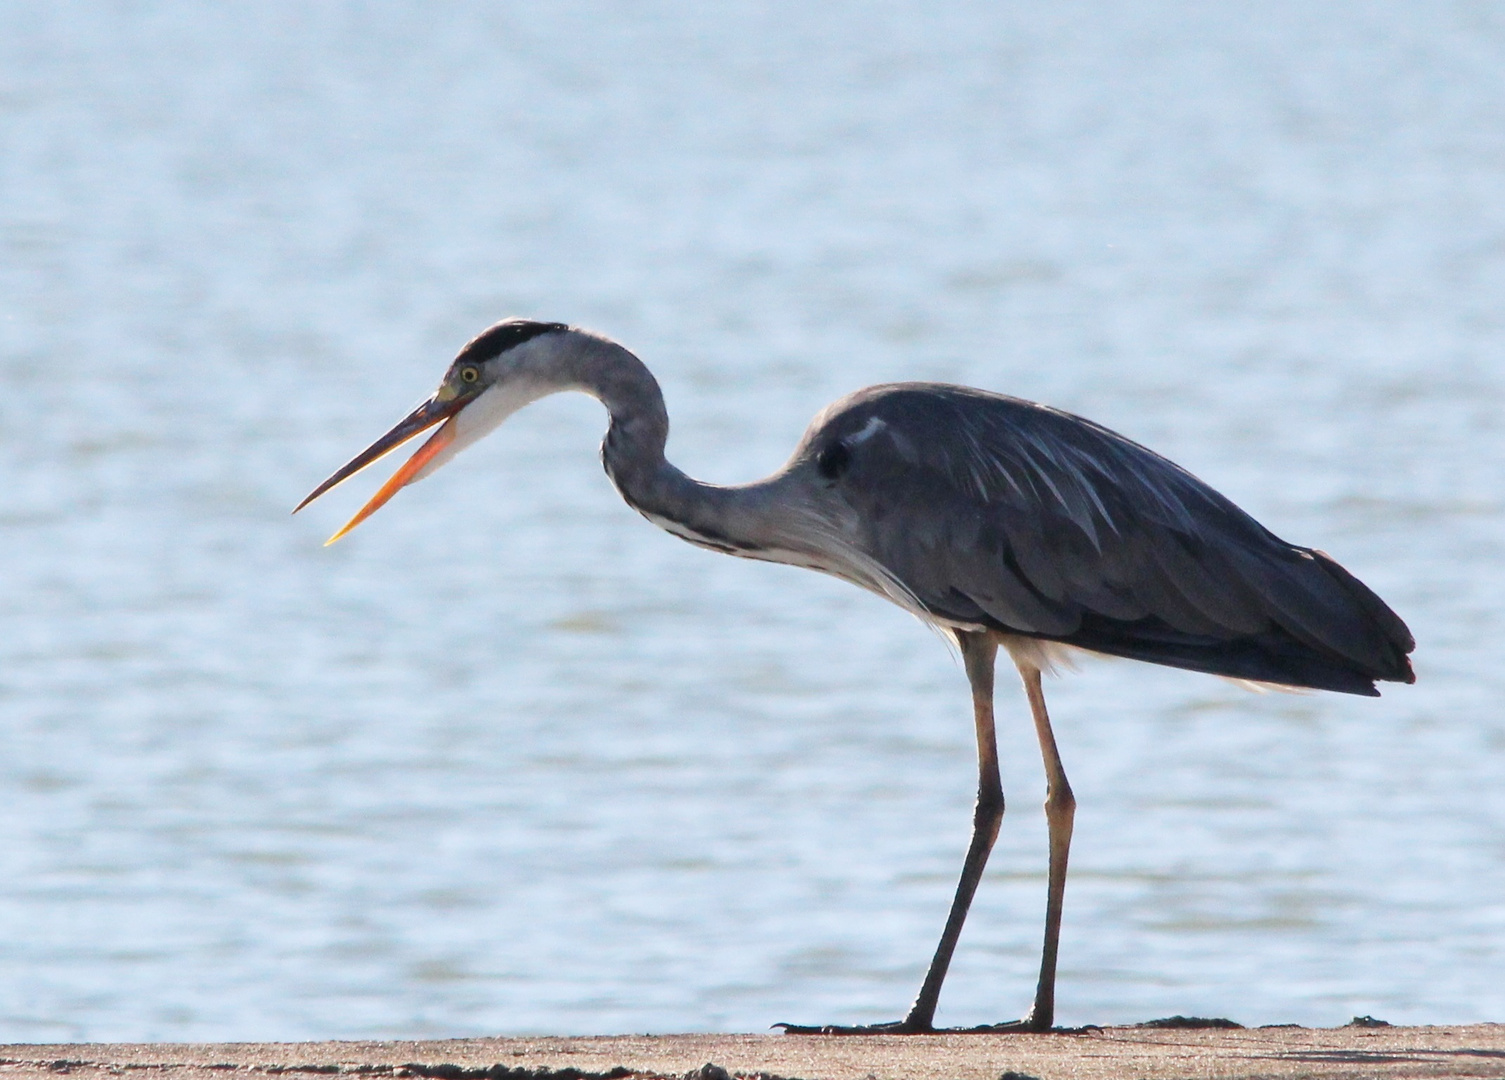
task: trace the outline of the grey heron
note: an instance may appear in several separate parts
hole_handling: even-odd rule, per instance
[[[691,543],[731,555],[809,567],[871,590],[955,637],[971,689],[980,771],[972,835],[945,928],[915,1001],[901,1022],[853,1027],[783,1025],[790,1033],[930,1033],[943,980],[1005,810],[995,741],[994,668],[999,646],[1010,655],[1021,677],[1044,761],[1049,852],[1046,920],[1039,976],[1032,1007],[1022,1020],[969,1030],[1040,1031],[1051,1029],[1062,904],[1075,804],[1051,728],[1040,678],[1064,652],[1077,649],[1255,682],[1375,696],[1377,680],[1412,683],[1412,634],[1383,601],[1327,554],[1280,540],[1222,495],[1177,465],[1101,425],[1047,406],[967,387],[917,382],[873,386],[842,398],[816,416],[784,468],[758,483],[723,487],[694,480],[665,460],[669,420],[658,382],[636,355],[604,336],[563,324],[509,318],[486,329],[462,348],[431,397],[302,500],[301,507],[430,427],[438,429],[329,543],[342,537],[408,484],[429,475],[528,403],[558,391],[582,391],[601,400],[610,417],[600,454],[607,473],[626,502],[654,524]]]

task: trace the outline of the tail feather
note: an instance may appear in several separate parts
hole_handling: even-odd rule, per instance
[[[1379,696],[1374,681],[1391,677],[1370,671],[1345,658],[1315,649],[1277,626],[1256,634],[1224,639],[1182,633],[1153,618],[1130,623],[1088,617],[1076,633],[1056,640],[1095,652],[1228,677],[1295,687],[1325,690],[1367,696]]]
[[[1382,637],[1384,645],[1380,654],[1374,658],[1375,679],[1411,684],[1415,682],[1415,675],[1408,656],[1415,648],[1415,639],[1407,626],[1393,610],[1362,582],[1324,552],[1313,549],[1311,553],[1320,565],[1338,584],[1359,607],[1368,621],[1373,625]]]

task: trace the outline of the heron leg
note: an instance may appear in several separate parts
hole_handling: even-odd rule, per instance
[[[902,1026],[911,1031],[931,1031],[940,992],[965,920],[1000,827],[1005,808],[999,768],[994,715],[994,677],[997,643],[990,634],[956,631],[956,635],[971,688],[977,744],[979,777],[971,840],[943,934],[916,999]]]
[[[1053,1024],[1055,980],[1065,881],[1076,803],[1061,761],[1044,700],[1039,667],[1021,665],[1020,670],[1039,741],[1047,779],[1047,792],[1044,808],[1048,824],[1049,855],[1047,913],[1040,972],[1035,999],[1030,1013],[1019,1025],[1028,1031],[1048,1031]]]
[[[998,763],[993,704],[995,662],[998,644],[989,634],[957,630],[956,634],[971,687],[978,748],[979,786],[971,840],[943,934],[916,999],[904,1021],[862,1026],[804,1026],[788,1024],[775,1025],[792,1034],[856,1035],[861,1034],[913,1034],[931,1032],[940,991],[967,914],[998,832],[1005,808]]]

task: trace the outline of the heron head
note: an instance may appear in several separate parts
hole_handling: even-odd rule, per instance
[[[347,524],[325,542],[333,544],[381,507],[401,488],[437,470],[463,448],[483,437],[524,405],[560,388],[545,376],[546,361],[554,351],[549,340],[570,332],[568,325],[513,318],[494,324],[465,345],[451,364],[437,390],[396,425],[322,483],[295,508],[294,513],[409,440],[434,427],[438,428]]]

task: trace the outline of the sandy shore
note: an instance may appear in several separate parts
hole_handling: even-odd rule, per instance
[[[253,1044],[23,1044],[0,1046],[0,1078],[71,1074],[88,1077],[159,1071],[179,1080],[241,1072],[272,1075],[349,1073],[448,1080],[581,1080],[620,1077],[726,1080],[729,1076],[811,1080],[1014,1080],[1009,1073],[1046,1080],[1137,1080],[1143,1078],[1368,1077],[1505,1077],[1505,1023],[1452,1027],[1350,1027],[1331,1029],[1186,1030],[1119,1027],[1043,1036],[991,1035],[838,1038],[767,1034],[508,1038],[401,1042],[334,1042]]]

